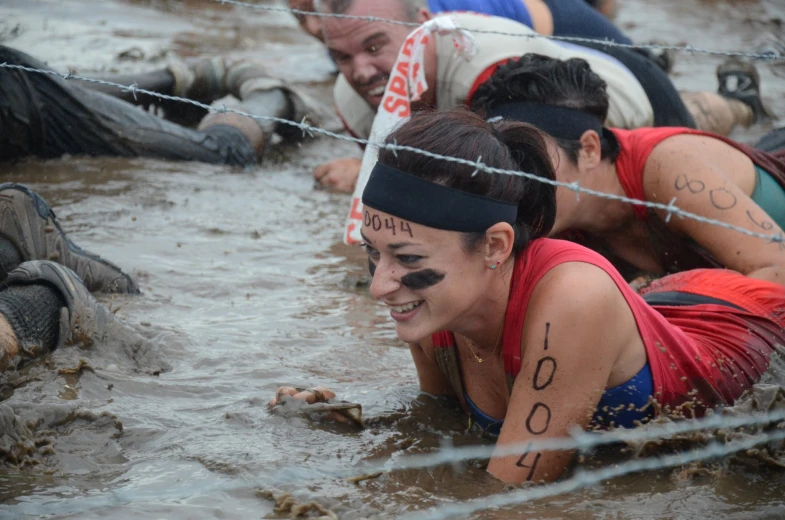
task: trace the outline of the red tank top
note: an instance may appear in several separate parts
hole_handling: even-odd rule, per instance
[[[745,154],[758,166],[770,174],[785,188],[785,150],[772,153],[767,153],[745,144],[737,142],[722,136],[698,130],[678,127],[660,127],[656,128],[643,128],[632,130],[610,129],[621,147],[615,163],[618,177],[627,196],[635,199],[646,200],[643,188],[643,173],[646,162],[655,146],[671,136],[684,134],[705,136],[720,140]],[[642,220],[647,220],[649,213],[647,207],[636,205],[633,209],[637,217]]]
[[[550,269],[567,262],[583,262],[599,267],[611,277],[629,305],[645,347],[653,378],[655,397],[661,405],[672,408],[689,401],[695,401],[698,415],[706,408],[731,403],[760,378],[767,367],[775,343],[785,340],[783,313],[785,305],[785,286],[747,278],[735,272],[719,270],[701,270],[682,273],[663,278],[658,283],[657,292],[675,290],[704,294],[700,288],[710,286],[709,295],[761,313],[757,315],[722,305],[707,304],[685,307],[651,306],[635,293],[607,260],[597,253],[572,242],[550,239],[537,239],[516,258],[503,330],[503,356],[505,371],[514,378],[519,373],[521,365],[521,340],[525,316],[530,296],[539,281]],[[456,342],[451,331],[443,331],[432,335],[435,348],[453,348]],[[744,284],[744,293],[723,290],[738,278],[736,285]]]

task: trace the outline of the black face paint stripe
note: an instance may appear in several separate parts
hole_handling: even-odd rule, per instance
[[[406,275],[401,278],[401,284],[406,287],[412,290],[422,290],[434,286],[443,280],[446,275],[432,269],[426,269],[414,272],[413,272]]]
[[[369,258],[368,262],[368,266],[371,277],[372,277],[375,275],[376,269],[376,264],[372,262],[370,258]]]

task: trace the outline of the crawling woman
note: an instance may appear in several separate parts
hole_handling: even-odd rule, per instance
[[[689,271],[660,279],[641,297],[632,290],[610,263],[598,254],[575,243],[546,238],[554,222],[556,207],[554,187],[519,176],[475,172],[475,168],[400,150],[382,150],[363,195],[365,217],[363,232],[372,276],[371,295],[389,307],[399,338],[409,344],[422,390],[432,394],[457,396],[466,412],[487,429],[499,431],[497,447],[566,435],[572,427],[613,426],[633,427],[659,413],[704,413],[706,409],[732,403],[767,371],[776,344],[785,342],[785,286],[719,269]],[[480,155],[488,166],[511,170],[522,169],[552,180],[554,173],[543,134],[530,125],[515,122],[491,124],[468,112],[416,113],[390,136],[387,142],[474,161]],[[560,477],[572,458],[569,450],[493,457],[487,470],[505,482],[552,481]],[[661,406],[648,405],[652,398]]]
[[[666,205],[672,202],[677,208],[740,227],[754,233],[781,236],[785,227],[785,143],[778,142],[776,132],[766,139],[768,152],[711,133],[680,127],[642,128],[630,130],[603,127],[609,108],[606,83],[582,59],[558,60],[531,53],[498,69],[485,85],[480,87],[472,100],[472,108],[486,116],[530,123],[551,135],[547,138],[556,166],[556,179],[566,183],[579,183],[582,187]],[[785,243],[768,242],[713,225],[624,202],[583,196],[559,187],[556,221],[551,232],[557,234],[569,231],[574,238],[601,251],[630,279],[642,273],[656,275],[706,267],[726,267],[749,276],[785,284]]]

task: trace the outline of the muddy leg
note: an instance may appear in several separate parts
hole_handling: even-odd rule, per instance
[[[681,97],[694,119],[698,129],[725,136],[729,135],[733,128],[738,124],[748,128],[754,121],[753,112],[749,106],[742,102],[735,99],[730,99],[715,93],[705,92],[682,92]]]
[[[281,81],[270,77],[263,68],[252,63],[246,62],[241,62],[233,65],[226,73],[226,84],[228,92],[241,100],[243,108],[254,115],[269,116],[285,119],[290,119],[294,112],[289,92]],[[267,136],[278,129],[279,124],[269,120],[254,119],[256,123]]]
[[[247,166],[257,164],[257,157],[251,145],[240,131],[226,126],[201,132],[172,123],[141,110],[126,102],[52,75],[15,70],[0,69],[0,161],[32,155],[47,158],[59,157],[64,154],[85,154],[96,156],[148,157]],[[45,65],[19,51],[0,45],[0,61],[46,70]]]
[[[211,59],[204,59],[190,63],[174,61],[165,68],[149,72],[125,75],[112,75],[92,76],[94,78],[124,85],[136,85],[137,88],[167,95],[185,98],[208,104],[224,96],[228,93],[224,85],[226,66],[224,59],[219,56]],[[86,83],[89,88],[146,108],[152,106],[163,109],[163,115],[167,119],[186,126],[195,126],[208,113],[205,109],[187,103],[162,99],[158,97],[102,84]]]

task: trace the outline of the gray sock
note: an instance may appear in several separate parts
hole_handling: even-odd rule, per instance
[[[57,290],[47,285],[17,285],[8,287],[0,292],[0,312],[12,326],[20,347],[27,357],[34,357],[50,351],[56,347],[58,339],[60,310],[65,304]]]

